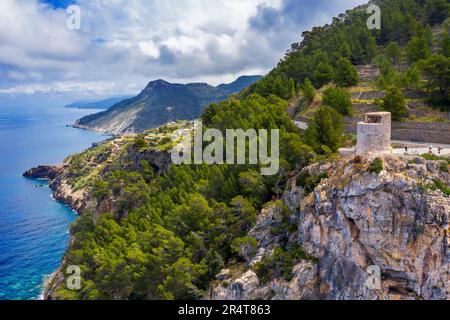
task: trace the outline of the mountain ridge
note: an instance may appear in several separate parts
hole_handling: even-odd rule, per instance
[[[96,131],[117,134],[142,132],[148,129],[171,121],[180,120],[191,120],[197,118],[206,106],[211,103],[218,102],[225,99],[231,95],[239,92],[261,78],[261,76],[241,76],[234,82],[227,84],[222,84],[216,87],[210,85],[206,83],[190,83],[186,84],[172,83],[162,79],[150,81],[142,91],[137,96],[126,99],[115,104],[107,110],[81,118],[75,122],[74,127]]]
[[[76,101],[65,106],[65,108],[87,109],[107,109],[113,106],[113,105],[129,98],[131,98],[131,96],[119,96],[93,101],[95,100]]]

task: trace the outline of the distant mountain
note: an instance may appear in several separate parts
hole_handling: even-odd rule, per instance
[[[229,84],[223,84],[217,87],[211,86],[205,83],[176,84],[161,80],[151,81],[146,87],[138,96],[124,100],[114,105],[108,110],[79,119],[74,125],[75,127],[87,129],[100,132],[105,132],[117,134],[122,133],[132,133],[145,131],[147,129],[158,126],[167,122],[177,120],[191,120],[197,118],[205,107],[211,103],[220,101],[225,99],[229,96],[240,91],[261,78],[260,76],[244,76]]]
[[[217,88],[232,92],[238,92],[254,83],[262,78],[263,77],[259,75],[255,75],[253,76],[242,76],[233,82],[228,84],[222,84],[217,87]]]
[[[67,108],[88,109],[107,109],[120,102],[129,98],[131,97],[129,96],[123,96],[121,97],[114,97],[98,101],[78,101],[71,104],[64,106]]]

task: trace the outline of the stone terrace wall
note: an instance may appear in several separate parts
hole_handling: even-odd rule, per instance
[[[450,123],[431,123],[409,122],[392,122],[392,140],[402,140],[418,142],[426,142],[435,143],[450,144]],[[353,119],[347,119],[345,121],[345,133],[349,133],[356,134],[356,124]]]

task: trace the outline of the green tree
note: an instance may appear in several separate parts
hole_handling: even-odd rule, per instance
[[[249,196],[253,203],[258,206],[263,203],[267,196],[267,190],[263,178],[260,173],[255,170],[251,169],[244,172],[239,173],[239,184],[244,194],[245,195]]]
[[[409,42],[408,43],[406,47],[406,55],[410,63],[413,63],[423,59],[426,59],[430,54],[430,50],[424,37],[423,36],[421,37],[415,37]]]
[[[206,273],[207,267],[203,264],[195,264],[187,258],[181,258],[168,268],[166,277],[163,282],[158,288],[158,292],[160,297],[167,300],[171,300],[175,299],[180,300],[193,299],[197,300],[203,295],[203,291],[195,285],[196,279]]]
[[[230,205],[232,212],[232,220],[230,224],[232,225],[231,229],[233,234],[239,235],[246,231],[256,222],[256,218],[257,212],[250,201],[242,196],[237,196],[231,200]]]
[[[450,36],[448,32],[445,32],[442,37],[441,40],[440,44],[441,48],[440,52],[443,56],[448,57],[450,57]]]
[[[310,146],[306,145],[303,140],[300,136],[294,133],[282,133],[280,139],[280,144],[284,147],[280,150],[281,158],[287,161],[290,166],[287,166],[288,171],[297,167],[303,167],[309,164],[309,163],[314,157],[314,153]]]
[[[421,63],[421,68],[426,77],[429,79],[428,88],[433,91],[436,90],[433,97],[434,103],[445,106],[447,111],[449,108],[450,99],[448,89],[450,85],[450,58],[440,55],[434,54],[429,59],[425,60]]]
[[[306,78],[304,81],[302,88],[303,93],[306,101],[307,101],[308,104],[311,104],[314,100],[316,93],[315,89],[310,80],[308,79],[310,78]]]
[[[430,26],[431,25],[427,25],[424,30],[423,33],[423,35],[426,41],[428,46],[431,47],[433,46],[434,42],[434,38],[432,30]]]
[[[292,79],[289,80],[290,94],[291,98],[292,98],[296,97],[297,93],[296,90],[295,81]]]
[[[329,63],[325,62],[320,62],[316,68],[315,72],[314,73],[314,81],[315,85],[319,88],[327,84],[333,80],[334,69],[333,68]]]
[[[253,237],[247,236],[243,237],[242,237],[234,239],[231,245],[232,251],[237,254],[244,259],[248,265],[256,252],[258,248],[258,244],[257,240]]]
[[[178,234],[183,235],[188,233],[192,231],[201,231],[206,228],[213,227],[213,209],[209,205],[206,199],[202,195],[198,194],[194,194],[190,196],[190,199],[181,205],[176,207],[173,214],[173,218],[172,222],[176,227]]]
[[[408,88],[416,89],[419,87],[420,79],[420,72],[419,68],[417,64],[413,64],[402,76],[401,81],[403,87]]]
[[[343,125],[342,116],[337,111],[330,107],[326,106],[322,106],[316,113],[310,122],[308,128],[305,132],[305,142],[312,147],[315,152],[319,154],[325,154],[323,145],[329,148],[332,152],[336,152],[342,143]]]
[[[323,104],[331,107],[338,111],[341,115],[346,116],[353,117],[353,109],[352,105],[351,94],[345,88],[335,87],[331,87],[324,91],[323,98]]]
[[[399,121],[408,114],[408,112],[405,103],[405,98],[403,94],[399,88],[395,87],[390,87],[387,91],[385,97],[381,101],[379,105],[380,109],[386,111],[391,112],[393,120]]]
[[[386,48],[386,56],[389,58],[392,63],[397,64],[400,62],[402,53],[400,48],[396,42],[391,42]]]
[[[435,24],[439,24],[441,23],[448,17],[450,9],[450,5],[447,0],[427,0],[425,6],[425,7],[427,22],[433,25]]]
[[[359,78],[358,73],[355,67],[351,63],[348,59],[344,58],[340,58],[337,63],[337,65],[334,77],[334,81],[337,86],[342,87],[348,87],[353,86],[358,84]]]

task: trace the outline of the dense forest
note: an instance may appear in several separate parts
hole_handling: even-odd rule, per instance
[[[347,88],[359,83],[355,65],[374,63],[380,66],[381,75],[376,84],[387,91],[380,107],[393,112],[396,117],[402,118],[402,90],[413,87],[427,92],[432,105],[449,111],[450,42],[448,13],[450,4],[445,0],[378,0],[373,2],[381,7],[383,16],[381,30],[368,30],[366,7],[361,6],[338,16],[329,24],[303,33],[301,42],[295,43],[280,62],[267,76],[236,96],[206,108],[201,117],[205,126],[222,130],[234,128],[280,129],[280,170],[277,176],[260,176],[258,166],[206,165],[190,165],[174,166],[159,176],[146,161],[141,161],[137,169],[130,169],[127,156],[97,172],[83,172],[83,162],[88,153],[96,153],[101,159],[102,149],[96,148],[68,159],[74,184],[80,181],[80,176],[89,177],[88,185],[98,202],[113,198],[115,205],[111,212],[84,212],[71,229],[73,239],[63,264],[81,266],[83,283],[81,291],[71,291],[61,286],[53,297],[61,299],[200,299],[216,275],[231,260],[244,260],[257,246],[247,232],[255,222],[259,211],[267,202],[274,201],[280,206],[285,206],[277,199],[282,192],[287,179],[306,165],[332,157],[344,141],[342,117],[352,114]],[[296,98],[308,103],[312,101],[318,89],[330,83],[334,84],[325,92],[323,104],[314,116],[308,129],[303,133],[294,125],[286,112],[290,100]],[[271,261],[264,261],[258,268],[261,279],[276,276],[270,271],[280,267],[281,275],[289,274],[289,268],[296,259],[315,259],[303,254],[300,248],[286,242],[285,247],[278,249]],[[137,154],[146,148],[145,136],[139,135],[126,147]],[[431,29],[437,25],[443,25],[443,32],[438,50],[434,53]],[[306,188],[316,185],[321,177],[303,177]],[[283,234],[296,229],[286,218],[286,228],[272,232]]]

